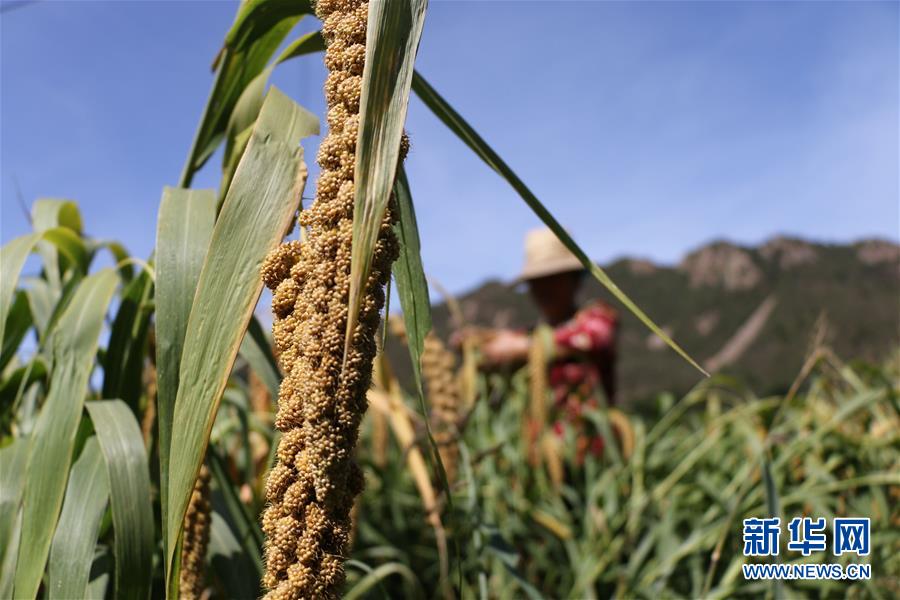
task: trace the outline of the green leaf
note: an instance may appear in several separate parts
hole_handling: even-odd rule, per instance
[[[260,595],[259,584],[260,578],[258,570],[230,528],[226,518],[216,511],[212,513],[208,554],[212,570],[220,581],[223,588],[227,590],[230,596],[234,598],[255,598]]]
[[[285,19],[313,13],[311,3],[307,0],[246,0],[240,7],[234,23],[226,36],[225,47],[237,51],[250,47],[267,36],[271,30],[277,28]]]
[[[86,269],[88,261],[88,254],[83,242],[71,229],[64,227],[45,228],[39,232],[15,238],[0,249],[0,272],[4,273],[0,281],[0,340],[4,340],[6,325],[12,306],[12,301],[21,272],[28,255],[37,247],[45,261],[45,269],[48,275],[55,274],[56,287],[50,286],[53,290],[59,291],[61,284],[58,271],[54,269],[46,269],[47,260],[55,265],[60,251],[72,262],[77,263]]]
[[[400,247],[399,256],[393,266],[393,272],[402,309],[407,338],[407,344],[417,388],[421,390],[422,384],[420,359],[424,346],[424,339],[432,328],[431,307],[427,282],[421,260],[420,241],[415,213],[405,169],[401,166],[398,170],[398,174],[394,190],[398,212],[398,221],[394,228]]]
[[[409,597],[416,598],[424,598],[425,596],[420,583],[415,574],[409,567],[399,562],[389,562],[372,569],[348,590],[344,596],[344,600],[353,600],[366,597],[368,592],[387,578],[393,575],[399,576],[403,581]]]
[[[45,279],[29,278],[27,281],[28,285],[24,290],[27,297],[34,327],[39,340],[43,342],[46,338],[52,318],[56,309],[61,307],[59,302],[61,294],[59,290],[54,290]]]
[[[708,373],[657,325],[618,287],[606,273],[587,256],[555,218],[512,170],[464,119],[427,82],[420,74],[415,73],[412,83],[412,89],[433,113],[492,169],[507,181],[545,225],[551,229],[562,243],[576,256],[585,268],[646,326],[683,358],[707,377]]]
[[[62,227],[54,227],[43,232],[42,239],[46,240],[52,243],[61,254],[67,259],[69,263],[77,267],[83,272],[87,271],[89,260],[89,254],[84,242],[78,235],[68,228]]]
[[[142,391],[142,376],[147,347],[147,342],[150,319],[153,308],[152,301],[153,281],[148,271],[144,270],[139,277],[126,285],[121,295],[120,303],[113,323],[103,366],[104,377],[103,381],[102,396],[120,398],[130,406],[135,414],[140,414],[138,405]]]
[[[3,275],[0,279],[0,340],[4,340],[6,321],[11,309],[13,297],[20,273],[28,256],[32,251],[35,245],[40,238],[40,234],[30,234],[13,239],[0,249],[0,271]]]
[[[770,517],[781,517],[781,507],[776,483],[774,479],[771,467],[772,467],[770,458],[764,454],[761,458],[762,463],[761,468],[764,485],[767,509]],[[781,600],[785,598],[783,581],[778,580],[774,580],[771,582],[774,600]]]
[[[38,199],[32,207],[32,225],[36,233],[42,234],[47,231],[59,227],[67,228],[78,237],[82,230],[82,223],[80,213],[76,204],[70,200],[50,199]],[[57,250],[52,244],[42,243],[39,247],[39,252],[43,259],[47,280],[54,289],[59,289],[61,284],[60,267]]]
[[[115,598],[146,599],[150,594],[154,540],[154,530],[148,461],[140,428],[130,408],[122,400],[91,401],[87,405],[106,462],[114,533],[115,567]]]
[[[16,558],[21,516],[20,506],[24,487],[29,444],[28,438],[17,438],[9,445],[0,449],[0,567],[0,598],[12,597],[13,585],[15,578]]]
[[[217,74],[179,183],[179,187],[189,187],[194,173],[207,161],[221,142],[233,110],[240,96],[249,83],[261,73],[270,59],[303,14],[311,14],[312,10],[308,2],[301,0],[250,0],[241,4],[236,20],[226,38],[224,47],[216,59]]]
[[[423,27],[427,0],[369,3],[365,62],[360,103],[360,120],[354,176],[355,185],[350,283],[347,324],[345,333],[344,360],[345,364],[368,281],[375,246],[394,183],[399,157],[401,139],[408,106],[414,61]]]
[[[28,466],[29,477],[25,486],[22,538],[26,543],[20,545],[15,586],[16,597],[32,598],[36,596],[66,488],[67,475],[90,374],[93,369],[95,354],[106,311],[118,280],[115,271],[105,269],[84,279],[79,285],[71,302],[62,315],[50,341],[53,359],[53,365],[49,391],[31,436]]]
[[[85,242],[89,253],[93,256],[103,249],[108,250],[120,271],[122,279],[125,283],[130,283],[133,278],[133,268],[129,261],[131,258],[128,252],[122,244],[113,240],[101,240],[87,239]],[[119,263],[125,263],[120,266]]]
[[[256,374],[266,386],[272,398],[277,398],[281,380],[281,375],[272,351],[272,345],[257,319],[253,318],[250,322],[247,332],[240,346],[240,354],[247,362]]]
[[[0,564],[0,597],[5,598],[14,598],[13,594],[17,561],[17,554],[16,550],[20,544],[21,534],[22,511],[20,506],[15,512],[10,515],[12,524],[12,528],[8,541],[8,546]]]
[[[89,577],[101,521],[106,509],[109,493],[109,486],[103,457],[96,437],[91,437],[72,468],[64,502],[57,529],[52,541],[49,564],[49,584],[47,590],[48,598],[81,598],[86,596]]]
[[[228,477],[226,471],[226,461],[214,446],[208,453],[208,464],[213,477],[216,482],[219,493],[230,521],[233,525],[242,549],[242,553],[254,569],[253,575],[257,581],[261,580],[263,573],[263,566],[262,557],[264,541],[264,535],[259,524],[248,512],[238,495],[237,491]]]
[[[275,88],[271,88],[250,142],[238,168],[216,224],[188,321],[180,369],[181,379],[175,404],[170,454],[167,527],[167,580],[173,581],[172,560],[190,495],[204,456],[214,418],[232,366],[262,287],[260,269],[265,256],[279,244],[293,221],[306,179],[306,169],[299,140],[310,133],[307,121],[297,105]]]
[[[6,317],[7,326],[2,328],[2,350],[0,350],[0,373],[15,354],[28,331],[34,323],[26,292],[20,290],[16,295]]]
[[[211,190],[189,190],[166,187],[163,192],[157,223],[156,254],[157,275],[155,297],[156,310],[155,321],[157,380],[157,410],[160,470],[160,497],[163,522],[166,518],[171,431],[176,396],[179,384],[179,371],[186,328],[204,259],[206,255],[215,221],[215,193]],[[164,537],[164,545],[169,541]]]
[[[436,466],[437,476],[448,502],[452,505],[449,483],[439,451],[431,429],[431,422],[427,417],[429,412],[424,395],[420,361],[424,346],[424,339],[432,327],[431,308],[427,282],[421,260],[420,241],[415,213],[405,169],[400,165],[394,187],[394,192],[398,213],[398,221],[394,227],[400,246],[400,253],[393,266],[393,274],[396,281],[407,335],[407,346],[413,370],[414,380],[429,444],[432,461]]]
[[[319,30],[300,37],[289,45],[274,62],[248,83],[241,93],[230,115],[226,131],[226,145],[223,157],[223,179],[220,188],[223,196],[227,191],[240,158],[244,151],[249,140],[252,128],[259,114],[265,95],[265,88],[276,66],[286,60],[307,54],[324,50],[324,42]],[[318,135],[318,120],[312,113],[308,113],[308,117],[316,122],[314,135]]]
[[[36,355],[26,364],[16,369],[0,382],[0,404],[7,406],[11,409],[17,405],[17,397],[37,381],[45,381],[48,372],[46,360],[41,355]]]

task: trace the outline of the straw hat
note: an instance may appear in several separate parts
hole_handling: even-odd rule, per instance
[[[556,274],[583,270],[583,266],[576,256],[569,251],[550,229],[545,228],[528,231],[525,240],[525,262],[521,273],[518,278],[520,282]]]

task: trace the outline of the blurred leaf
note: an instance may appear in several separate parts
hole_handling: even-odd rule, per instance
[[[29,234],[14,239],[0,248],[0,271],[4,275],[0,279],[0,341],[5,340],[5,330],[7,319],[11,309],[13,297],[20,273],[28,256],[40,238],[40,234]]]
[[[162,519],[165,524],[167,513],[167,497],[171,432],[185,332],[200,273],[207,251],[215,220],[215,193],[211,190],[189,190],[166,187],[163,192],[157,224],[156,253],[157,275],[155,297],[156,312],[155,319],[157,381],[157,397],[160,473],[160,498]],[[168,540],[164,534],[164,547]]]
[[[25,293],[28,299],[32,319],[39,341],[43,341],[46,337],[54,311],[59,304],[60,292],[55,290],[43,279],[28,279],[28,285],[25,289]]]
[[[220,581],[223,589],[227,589],[230,596],[236,598],[255,598],[259,596],[260,592],[258,584],[260,580],[260,573],[230,528],[225,518],[217,511],[212,514],[208,554],[211,568]]]
[[[585,268],[602,284],[630,311],[669,346],[704,375],[709,374],[645,314],[575,242],[568,233],[513,171],[480,136],[425,80],[421,75],[415,73],[412,83],[412,88],[429,109],[455,134],[490,167],[508,182],[546,226],[550,228],[564,245],[576,256]]]
[[[39,355],[37,355],[25,365],[20,367],[5,377],[0,383],[0,402],[11,409],[15,406],[17,397],[26,389],[36,382],[45,380],[47,376],[48,372],[46,361]]]
[[[92,565],[91,576],[86,595],[86,600],[104,600],[109,597],[108,590],[110,586],[112,568],[112,560],[107,550],[95,557]]]
[[[17,549],[19,545],[21,534],[22,511],[21,507],[17,507],[10,517],[12,528],[8,540],[8,546],[3,556],[2,563],[0,563],[0,597],[5,598],[14,598],[13,594],[17,561]]]
[[[188,321],[180,370],[182,375],[175,404],[170,455],[167,528],[168,546],[166,564],[171,567],[175,542],[178,538],[192,488],[204,456],[215,414],[230,371],[262,287],[260,268],[266,255],[279,244],[293,221],[306,179],[306,169],[299,140],[309,133],[309,123],[297,105],[275,88],[271,88],[250,143],[239,166],[215,226]],[[171,582],[174,578],[170,567],[166,577]]]
[[[400,164],[394,186],[394,193],[398,215],[398,221],[393,228],[400,246],[399,255],[392,268],[402,309],[407,338],[407,347],[411,361],[417,393],[429,443],[431,460],[436,467],[437,478],[448,501],[452,505],[449,484],[437,444],[434,439],[424,394],[420,362],[426,336],[432,327],[430,302],[427,283],[421,261],[420,241],[415,213],[405,169]]]
[[[240,354],[247,362],[266,387],[272,398],[277,398],[281,380],[281,375],[272,351],[272,345],[257,319],[253,318],[250,322],[247,332],[240,346]]]
[[[108,398],[119,398],[130,406],[135,415],[139,415],[139,403],[143,385],[142,376],[147,349],[147,340],[151,314],[153,310],[152,300],[153,282],[149,272],[144,270],[138,278],[133,280],[124,288],[112,327],[103,366],[103,379],[102,396]]]
[[[240,7],[234,23],[226,35],[225,44],[226,48],[238,51],[249,47],[266,37],[272,30],[278,28],[284,20],[290,17],[299,17],[305,14],[313,14],[311,3],[307,0],[245,0]]]
[[[346,592],[343,596],[344,600],[353,600],[366,597],[367,592],[387,578],[393,575],[399,575],[405,583],[408,593],[407,598],[424,598],[425,594],[414,572],[407,566],[398,562],[389,562],[381,565],[371,570]]]
[[[146,599],[150,594],[152,570],[148,568],[151,564],[154,545],[154,528],[148,462],[139,425],[128,405],[120,400],[90,401],[87,405],[106,462],[114,533],[115,565],[115,598]]]
[[[763,479],[765,487],[765,491],[767,507],[770,517],[781,517],[781,507],[776,484],[771,469],[771,462],[768,457],[764,455],[761,460],[762,464],[761,466]],[[783,581],[778,580],[773,580],[771,583],[775,600],[781,600],[785,598]]]
[[[72,261],[78,263],[86,270],[87,264],[87,251],[82,240],[67,227],[52,227],[33,234],[24,235],[14,239],[0,249],[0,272],[4,273],[0,281],[0,340],[6,340],[6,326],[12,306],[12,302],[22,269],[28,256],[35,248],[52,264],[56,264],[59,250]],[[46,273],[55,273],[56,286],[48,286],[58,292],[62,284],[55,269],[51,269]],[[13,326],[21,327],[18,323]]]
[[[354,180],[353,237],[347,323],[345,332],[344,359],[345,364],[369,278],[373,254],[393,187],[399,159],[400,145],[408,104],[414,61],[423,27],[427,0],[369,3],[365,64],[363,74]]]
[[[23,290],[16,293],[10,309],[6,315],[7,326],[4,328],[0,327],[2,343],[2,351],[0,351],[0,371],[1,373],[16,352],[25,336],[33,324],[32,316],[27,295]]]
[[[98,240],[86,239],[85,242],[89,252],[93,257],[100,249],[105,249],[109,251],[117,266],[131,258],[128,252],[122,244],[113,240]],[[133,268],[131,264],[123,264],[119,269],[124,283],[130,283],[133,278]]]
[[[244,87],[229,117],[226,129],[226,145],[223,157],[223,179],[220,187],[222,197],[226,193],[234,174],[236,168],[249,140],[251,131],[260,111],[265,95],[266,85],[276,66],[289,59],[324,50],[324,42],[319,30],[300,37],[285,48],[275,60]],[[311,135],[319,135],[317,116],[308,112],[308,117],[316,122],[315,130]]]
[[[248,512],[239,497],[237,491],[226,473],[226,464],[225,460],[216,449],[212,448],[208,453],[208,462],[210,470],[215,481],[229,521],[234,529],[234,533],[242,549],[243,554],[252,566],[254,570],[253,575],[257,581],[261,580],[263,573],[263,566],[262,557],[264,541],[264,536],[259,523]]]
[[[302,15],[313,13],[309,3],[303,0],[249,0],[241,4],[234,24],[226,37],[225,44],[216,59],[216,77],[179,183],[179,187],[189,187],[194,173],[207,161],[221,142],[231,115],[242,92],[265,67],[269,60]]]
[[[68,228],[62,227],[56,227],[45,230],[42,235],[42,239],[51,242],[55,247],[71,264],[76,266],[83,272],[87,272],[89,255],[86,247],[81,237]]]
[[[11,598],[15,576],[16,556],[20,526],[20,506],[25,482],[29,443],[27,438],[21,437],[15,439],[11,444],[0,449],[0,568],[0,598]]]
[[[37,233],[42,234],[47,231],[59,227],[68,228],[73,234],[80,234],[82,230],[81,215],[76,203],[68,200],[52,199],[39,199],[33,204],[31,218],[33,230]],[[38,249],[43,259],[46,278],[53,289],[59,289],[61,284],[58,255],[57,249],[50,243],[40,243]]]
[[[46,561],[53,532],[56,526],[67,482],[67,475],[90,374],[93,368],[98,340],[106,312],[118,279],[114,271],[105,269],[82,280],[50,340],[53,358],[52,372],[49,391],[31,436],[28,465],[29,477],[25,487],[22,538],[26,543],[20,545],[15,587],[16,597],[32,598],[36,596]]]
[[[399,256],[393,266],[393,272],[402,309],[407,339],[407,343],[417,388],[422,388],[420,357],[423,350],[425,337],[432,328],[431,307],[427,283],[421,259],[420,242],[415,212],[404,167],[398,169],[394,190],[398,214],[398,221],[394,228],[400,247]]]
[[[58,526],[51,545],[47,593],[49,598],[81,598],[86,596],[89,577],[102,516],[106,510],[109,493],[109,486],[103,457],[96,436],[88,440],[78,459],[73,465]]]

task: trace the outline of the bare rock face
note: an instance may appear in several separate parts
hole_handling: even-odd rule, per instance
[[[757,285],[763,277],[763,273],[746,250],[726,242],[716,242],[691,253],[680,263],[679,270],[687,274],[690,282],[691,287],[714,286],[721,286],[730,291],[750,289]]]
[[[657,266],[650,261],[645,259],[630,258],[625,261],[630,272],[635,275],[649,275],[655,273],[657,270]]]
[[[760,254],[768,261],[775,261],[781,269],[789,269],[806,264],[814,263],[819,257],[818,253],[813,245],[800,239],[778,236],[771,239],[759,248]]]
[[[900,246],[887,240],[877,239],[872,239],[868,240],[864,240],[856,244],[857,256],[860,261],[868,265],[873,265],[887,263],[900,263]]]

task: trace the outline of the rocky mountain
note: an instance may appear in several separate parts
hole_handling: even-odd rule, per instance
[[[690,253],[677,266],[659,265],[642,259],[624,258],[604,267],[621,288],[694,357],[710,370],[736,375],[759,395],[786,391],[799,371],[816,330],[842,359],[881,360],[900,343],[900,246],[885,240],[866,240],[850,245],[830,245],[777,236],[758,247],[745,247],[723,241],[708,244]],[[699,375],[622,307],[618,372],[624,401],[642,401],[661,391],[684,392],[699,381]],[[538,318],[525,290],[497,281],[490,281],[458,298],[466,320],[472,324],[500,327],[527,327]],[[451,329],[449,310],[443,303],[434,307],[435,329],[446,339]],[[598,297],[618,306],[601,285],[592,279],[586,280],[582,294],[584,300]],[[401,373],[408,370],[408,360],[395,348],[390,351]]]

